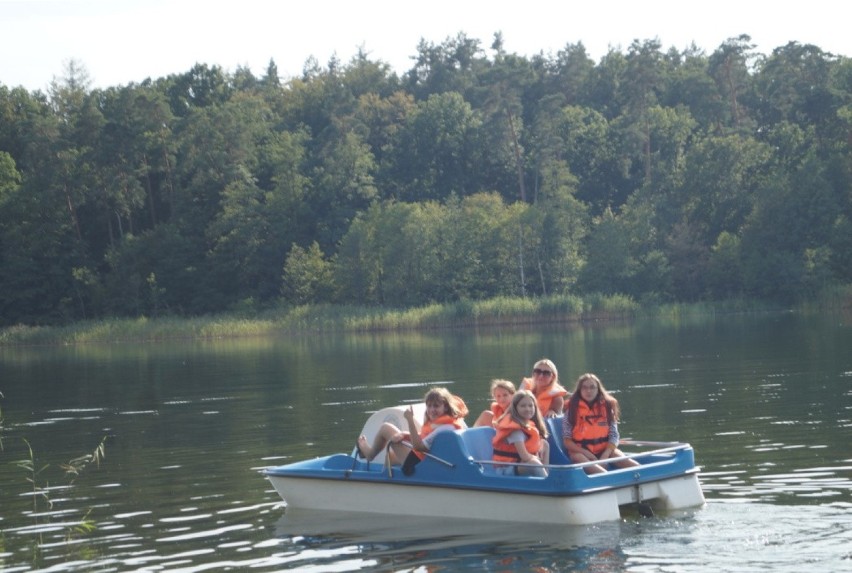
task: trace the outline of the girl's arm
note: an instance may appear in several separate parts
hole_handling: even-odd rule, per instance
[[[620,437],[617,425],[617,422],[613,421],[609,427],[608,440],[608,445],[600,457],[601,460],[609,458],[616,449],[620,441]]]
[[[563,419],[563,443],[568,454],[575,453],[583,454],[591,459],[597,459],[597,457],[588,450],[582,447],[571,438],[572,434],[573,428],[569,423],[567,413]]]
[[[413,406],[410,406],[409,409],[404,411],[404,416],[408,423],[410,440],[414,449],[418,451],[425,452],[429,450],[422,440],[419,435],[414,417]]]
[[[588,457],[593,460],[598,458],[588,450],[582,447],[571,439],[570,437],[563,437],[563,443],[566,449],[567,453],[579,453],[584,455]]]
[[[540,463],[538,456],[532,454],[527,451],[525,444],[523,440],[521,440],[514,442],[514,445],[522,463]]]
[[[544,413],[546,417],[557,417],[562,414],[564,406],[564,398],[561,396],[557,396],[553,398],[550,406],[550,410],[548,412]]]

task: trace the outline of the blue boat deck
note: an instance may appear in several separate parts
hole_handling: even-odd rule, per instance
[[[548,496],[566,496],[581,495],[607,489],[629,487],[698,472],[692,448],[686,444],[636,454],[637,467],[615,468],[604,473],[589,475],[582,468],[570,462],[561,443],[561,418],[552,418],[547,420],[549,430],[550,460],[547,477],[499,475],[495,472],[491,463],[494,431],[492,427],[480,427],[444,432],[436,436],[428,456],[416,466],[415,472],[409,476],[402,475],[401,467],[369,462],[348,454],[336,454],[268,469],[264,472],[269,476],[296,477],[419,486],[444,487],[463,489],[514,492]]]

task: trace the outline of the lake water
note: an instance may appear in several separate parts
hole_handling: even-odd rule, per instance
[[[638,321],[627,324],[551,325],[541,330],[499,329],[363,335],[317,335],[277,338],[0,349],[0,437],[0,568],[4,571],[208,571],[212,570],[399,571],[634,571],[638,572],[852,571],[852,313],[815,316],[788,313]],[[386,405],[418,401],[431,385],[447,385],[469,403],[471,421],[488,403],[489,379],[503,377],[518,381],[542,355],[554,359],[567,386],[585,371],[596,372],[621,403],[623,438],[688,441],[694,446],[707,505],[692,512],[648,518],[626,514],[621,521],[582,527],[566,527],[438,521],[413,516],[375,517],[346,513],[288,512],[259,469],[351,448],[369,413]],[[63,473],[62,464],[95,450],[106,435],[103,458],[74,477]]]

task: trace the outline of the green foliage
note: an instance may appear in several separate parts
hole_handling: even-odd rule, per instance
[[[629,248],[630,241],[628,231],[623,222],[608,208],[602,215],[593,221],[589,239],[586,243],[585,263],[580,279],[582,289],[587,292],[616,293],[626,288],[629,277],[629,266],[630,261]]]
[[[24,471],[24,477],[32,503],[29,513],[38,534],[32,542],[31,552],[33,556],[33,564],[39,567],[43,566],[41,549],[44,543],[43,533],[45,529],[42,525],[50,524],[51,528],[64,529],[66,544],[97,529],[97,523],[90,517],[92,509],[88,509],[83,517],[75,522],[63,519],[62,523],[52,523],[54,500],[49,496],[52,490],[47,475],[50,464],[41,465],[37,460],[35,453],[28,439],[23,439],[26,449],[26,457],[16,462],[16,466]],[[87,467],[94,463],[98,468],[105,456],[107,436],[106,435],[92,452],[73,459],[59,466],[64,472],[70,487]],[[74,501],[73,495],[68,495],[60,501],[66,505]],[[63,511],[64,515],[69,513],[68,509]]]
[[[34,525],[38,525],[43,509],[48,510],[52,507],[53,503],[50,498],[48,491],[42,484],[40,475],[47,469],[48,465],[38,466],[35,457],[32,447],[28,441],[23,439],[27,449],[28,457],[17,462],[16,465],[25,472],[25,480],[29,485],[30,493],[32,497],[32,513]],[[41,534],[39,534],[39,540],[41,540]]]
[[[849,193],[852,74],[850,59],[792,41],[767,55],[756,53],[748,35],[730,38],[708,55],[695,48],[665,50],[658,40],[635,40],[624,53],[613,48],[596,64],[579,44],[529,58],[507,52],[499,33],[488,51],[462,32],[438,44],[421,41],[411,70],[400,77],[362,51],[345,64],[333,58],[325,69],[310,61],[301,76],[281,83],[272,60],[262,78],[241,67],[234,72],[198,63],[184,74],[92,91],[86,70],[73,60],[45,94],[0,86],[0,325],[66,324],[111,316],[125,329],[122,318],[192,316],[237,309],[250,314],[276,306],[281,298],[300,307],[327,303],[429,309],[435,302],[465,317],[475,302],[516,297],[570,297],[601,293],[649,304],[737,297],[796,302],[852,280],[852,197]]]
[[[620,317],[625,318],[631,316],[639,310],[637,303],[627,296],[618,294],[609,296],[594,293],[587,298],[584,302],[584,312],[588,313],[594,316],[615,317]]]
[[[12,195],[11,194],[17,190],[21,180],[21,174],[17,171],[13,157],[4,151],[0,151],[0,204]]]
[[[722,231],[712,247],[708,263],[706,282],[710,296],[716,299],[722,300],[734,298],[743,292],[743,273],[740,242],[739,237],[726,231]]]
[[[293,245],[284,265],[282,280],[282,296],[284,300],[299,305],[306,304],[313,301],[320,302],[328,302],[334,290],[332,267],[331,263],[325,259],[316,241],[306,250],[297,245]]]
[[[829,243],[830,249],[830,256],[831,272],[832,276],[837,277],[841,280],[847,283],[852,282],[852,221],[849,216],[840,213],[835,220],[831,230],[831,238]]]
[[[508,296],[479,301],[466,300],[445,304],[432,304],[401,309],[373,306],[330,304],[283,305],[257,313],[252,317],[234,314],[211,315],[185,319],[166,317],[154,319],[91,321],[63,327],[13,327],[0,329],[0,345],[86,344],[96,342],[132,342],[176,339],[273,336],[284,333],[396,330],[412,330],[466,326],[518,325],[591,320],[621,320],[640,315],[667,316],[696,316],[719,313],[789,310],[790,306],[779,302],[738,297],[697,303],[672,303],[649,300],[638,302],[630,296],[618,294],[591,293],[584,296],[562,295],[533,298]],[[798,307],[806,311],[815,304],[821,309],[846,309],[852,304],[852,285],[826,287],[811,303]],[[89,463],[96,458],[92,453]]]
[[[67,477],[73,482],[87,467],[93,463],[98,467],[105,456],[105,446],[107,438],[105,435],[94,450],[90,453],[74,458],[66,463],[60,464],[60,468],[64,471]]]
[[[481,123],[468,102],[459,93],[449,92],[430,96],[426,101],[418,103],[390,144],[390,163],[394,166],[389,175],[395,182],[394,198],[409,201],[442,200],[454,193],[464,195],[475,192],[476,154],[479,150],[475,146]]]

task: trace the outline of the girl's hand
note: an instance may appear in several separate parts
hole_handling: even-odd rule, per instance
[[[409,406],[409,409],[405,410],[404,412],[404,416],[406,420],[413,421],[414,417],[413,406]]]

